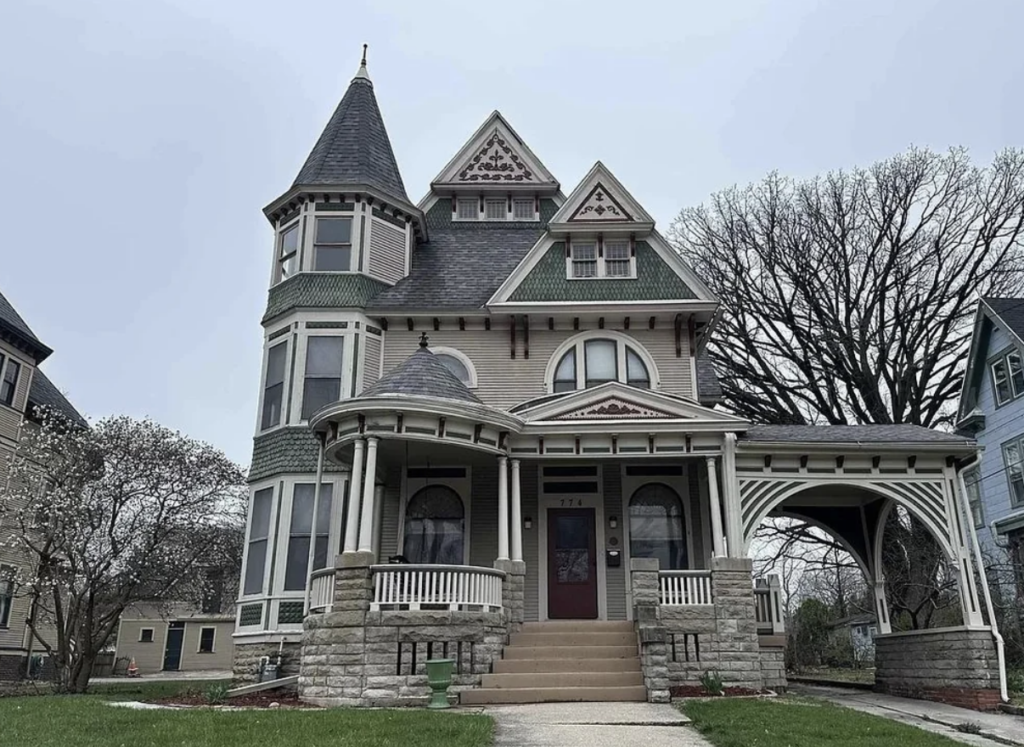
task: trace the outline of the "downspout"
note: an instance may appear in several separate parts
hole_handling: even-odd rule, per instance
[[[1007,683],[1004,640],[999,632],[994,611],[988,582],[977,533],[967,498],[966,487],[963,476],[963,468],[971,465],[978,460],[976,456],[957,470],[957,476],[962,516],[969,527],[975,560],[977,564],[990,625],[996,648],[1000,682],[1000,699],[1005,703],[1010,702]]]

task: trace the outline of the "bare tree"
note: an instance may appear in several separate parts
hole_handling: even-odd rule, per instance
[[[25,434],[13,459],[8,489],[0,495],[0,512],[6,526],[16,528],[6,543],[29,560],[16,583],[33,600],[29,626],[35,642],[50,656],[55,665],[56,687],[63,692],[84,692],[96,657],[114,633],[121,613],[132,603],[156,599],[198,600],[204,592],[205,569],[228,562],[235,533],[230,528],[244,478],[243,472],[216,449],[148,421],[113,416],[88,429],[73,425],[54,412],[46,412],[40,427]]]

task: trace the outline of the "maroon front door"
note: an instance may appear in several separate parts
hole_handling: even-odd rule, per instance
[[[598,618],[597,585],[597,564],[595,534],[595,512],[593,508],[548,509],[548,617],[552,619],[594,619]]]

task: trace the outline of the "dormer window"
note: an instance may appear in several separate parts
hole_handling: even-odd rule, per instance
[[[579,279],[606,278],[636,278],[635,260],[630,241],[625,239],[598,240],[580,239],[571,241],[568,259],[568,277]]]
[[[314,246],[314,263],[313,270],[318,271],[349,271],[351,267],[352,252],[351,239],[351,218],[316,218],[316,232]]]
[[[503,221],[507,219],[506,199],[487,199],[485,202],[485,219],[489,221]]]
[[[513,199],[513,219],[517,221],[536,221],[535,200],[531,199]]]
[[[275,283],[292,277],[298,270],[299,223],[297,221],[281,231],[278,238],[277,263],[275,277]]]
[[[479,216],[478,201],[474,198],[469,199],[457,199],[457,216],[459,220],[477,220]]]

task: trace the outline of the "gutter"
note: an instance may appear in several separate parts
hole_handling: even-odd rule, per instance
[[[1009,703],[1010,699],[1008,694],[1004,640],[999,631],[994,612],[989,585],[981,552],[976,528],[971,517],[970,507],[967,500],[966,488],[963,476],[963,468],[971,465],[978,460],[976,456],[964,464],[957,472],[957,485],[960,499],[962,518],[969,525],[975,560],[980,577],[991,630],[996,648],[1000,682],[1000,696],[1003,703]]]

